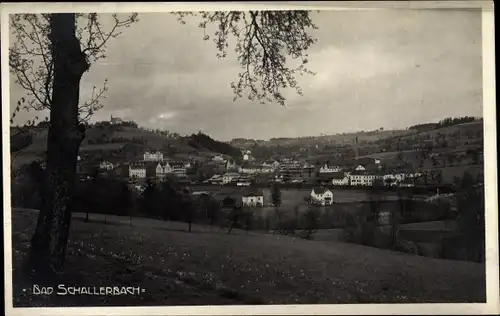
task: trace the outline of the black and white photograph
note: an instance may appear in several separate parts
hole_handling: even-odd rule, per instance
[[[493,3],[485,1],[441,2],[396,2],[326,2],[172,3],[2,4],[2,80],[5,278],[6,315],[84,315],[248,314],[499,313],[498,216],[493,21]]]

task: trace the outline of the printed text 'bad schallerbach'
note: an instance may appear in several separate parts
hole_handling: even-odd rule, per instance
[[[109,296],[128,295],[138,295],[145,292],[145,289],[138,287],[109,286],[101,286],[97,287],[91,286],[68,286],[60,283],[57,287],[46,287],[37,285],[33,285],[32,289],[23,289],[24,292],[31,290],[31,294],[36,295],[85,295]]]

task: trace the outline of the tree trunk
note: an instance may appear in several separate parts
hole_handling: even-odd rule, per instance
[[[192,227],[192,223],[190,221],[188,224],[188,232],[191,232]]]
[[[87,210],[85,220],[85,222],[88,222],[89,220],[89,213],[87,208]]]
[[[85,126],[78,124],[79,89],[81,77],[89,67],[84,54],[81,50],[79,42],[75,35],[76,25],[76,19],[75,14],[52,14],[50,18],[52,53],[54,65],[54,75],[47,146],[46,182],[43,189],[42,204],[35,232],[32,238],[30,262],[35,271],[45,273],[59,270],[63,268],[71,217],[71,201],[75,183],[77,158],[80,145],[85,136]]]

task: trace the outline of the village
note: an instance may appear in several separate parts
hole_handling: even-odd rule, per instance
[[[363,159],[361,164],[355,164],[360,161],[354,160],[344,166],[330,165],[326,162],[321,165],[316,165],[306,161],[303,162],[286,158],[280,161],[258,161],[252,157],[250,150],[242,150],[242,162],[239,166],[232,158],[225,158],[221,155],[215,155],[212,159],[204,161],[195,160],[181,161],[168,159],[161,151],[146,151],[143,155],[143,159],[122,165],[104,160],[99,163],[100,175],[107,176],[113,174],[117,176],[125,176],[130,184],[140,193],[146,180],[162,182],[168,179],[174,179],[178,182],[194,188],[201,186],[231,187],[231,192],[236,187],[240,188],[244,205],[256,207],[265,205],[262,191],[254,187],[266,187],[272,184],[288,187],[312,188],[311,193],[311,203],[316,203],[322,205],[329,205],[333,204],[332,193],[328,188],[369,188],[374,186],[397,187],[413,187],[424,182],[422,172],[405,171],[384,172],[381,160],[377,159]],[[216,172],[210,177],[201,181],[195,179],[196,175],[194,169],[199,168],[203,165],[213,166]],[[203,191],[192,190],[195,195]]]

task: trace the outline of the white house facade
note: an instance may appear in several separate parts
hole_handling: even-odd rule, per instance
[[[243,150],[242,153],[243,159],[244,161],[248,161],[252,160],[251,151],[249,150]]]
[[[172,169],[169,163],[167,162],[159,162],[156,167],[156,176],[161,177],[166,175],[172,173]]]
[[[187,168],[185,164],[183,162],[179,161],[168,162],[172,169],[172,173],[176,175],[177,177],[182,178],[186,177],[187,175]]]
[[[332,205],[333,203],[333,193],[329,190],[325,188],[313,188],[311,192],[311,201],[312,203],[316,203],[322,205]]]
[[[341,170],[340,167],[336,166],[328,166],[326,163],[324,166],[320,167],[319,172],[322,173],[332,173],[339,172]]]
[[[222,177],[222,184],[228,184],[232,182],[232,181],[237,179],[238,177],[239,179],[239,174],[237,173],[225,173]]]
[[[143,158],[144,161],[162,161],[163,159],[163,153],[159,152],[160,151],[152,152],[148,151],[144,153]]]
[[[129,166],[129,177],[135,179],[141,179],[146,178],[146,168],[144,165],[140,164],[132,164],[130,165]]]
[[[379,179],[382,179],[382,177],[369,172],[363,171],[356,171],[351,173],[349,177],[350,183],[353,186],[373,186],[375,182]]]
[[[262,168],[259,166],[246,166],[244,167],[240,167],[238,171],[243,174],[255,174],[260,173],[262,172]]]
[[[344,175],[345,176],[339,177],[334,177],[332,180],[332,185],[337,186],[348,186],[349,184],[349,177]]]
[[[248,193],[243,195],[242,198],[242,204],[243,206],[254,207],[259,207],[264,205],[264,200],[263,193],[261,192],[250,192]]]
[[[238,168],[237,164],[232,160],[228,160],[226,164],[226,170],[237,170]]]

